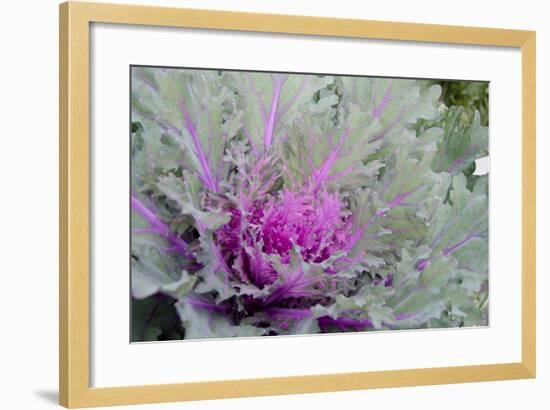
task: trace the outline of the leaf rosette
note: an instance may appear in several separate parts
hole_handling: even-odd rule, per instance
[[[473,174],[476,159],[487,155],[487,128],[481,126],[478,113],[465,125],[460,107],[447,108],[439,99],[442,87],[412,80],[149,68],[139,67],[132,70],[132,271],[133,321],[140,330],[141,340],[159,339],[167,330],[153,320],[147,302],[158,297],[174,311],[184,338],[228,337],[486,325],[487,319],[488,177]]]

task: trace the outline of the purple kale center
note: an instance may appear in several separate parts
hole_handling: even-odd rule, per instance
[[[230,209],[231,220],[216,231],[216,239],[227,263],[241,280],[252,283],[260,288],[275,281],[279,275],[266,255],[276,255],[284,265],[290,263],[293,248],[298,250],[304,261],[318,263],[325,261],[336,252],[345,249],[352,232],[351,216],[346,203],[335,193],[331,193],[325,190],[314,190],[306,186],[302,191],[284,190],[260,200],[254,201],[250,209],[241,211],[233,205]]]

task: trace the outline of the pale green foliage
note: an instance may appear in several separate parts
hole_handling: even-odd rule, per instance
[[[420,312],[421,323],[426,322],[426,315],[434,319],[439,318],[444,310],[450,314],[448,325],[452,324],[455,315],[467,322],[479,323],[479,321],[471,321],[464,308],[473,309],[472,300],[477,301],[482,299],[482,285],[487,279],[488,260],[487,255],[488,216],[487,195],[467,190],[465,175],[457,175],[453,179],[448,202],[438,205],[428,222],[428,229],[424,234],[414,256],[404,250],[394,280],[398,290],[390,302],[398,314],[413,311]],[[419,323],[418,317],[412,317],[402,323],[410,323],[410,327],[417,327]],[[474,309],[470,314],[481,317],[480,309]],[[423,271],[418,270],[418,260],[426,265]]]
[[[182,215],[191,215],[194,219],[199,231],[208,230],[212,232],[229,221],[229,216],[225,214],[215,211],[204,211],[199,196],[200,184],[197,178],[185,170],[182,177],[177,177],[173,174],[159,177],[157,186],[160,192],[165,195],[168,199],[173,200],[178,206]]]
[[[433,168],[439,172],[448,172],[452,174],[456,174],[463,171],[472,164],[474,160],[487,155],[488,153],[488,129],[481,126],[479,113],[475,113],[471,123],[466,126],[462,125],[461,119],[464,110],[460,107],[452,107],[445,115],[440,123],[444,131],[444,137],[439,141],[438,146],[437,154],[434,159]]]
[[[147,124],[147,128],[162,132],[171,137],[180,148],[182,165],[190,171],[196,173],[205,179],[218,179],[226,177],[227,170],[222,160],[225,150],[226,142],[232,138],[240,127],[240,118],[241,112],[236,109],[234,97],[227,85],[226,75],[213,72],[186,70],[155,70],[138,68],[132,73],[135,78],[132,82],[132,111],[135,119]]]
[[[283,138],[295,119],[300,117],[303,105],[309,102],[317,91],[324,88],[333,81],[330,77],[300,76],[283,74],[251,73],[243,75],[233,73],[234,82],[238,95],[241,96],[239,107],[244,113],[242,125],[242,130],[254,150],[262,151],[265,147],[266,134],[271,134],[269,145],[279,141]]]
[[[265,331],[257,327],[242,324],[238,326],[231,325],[227,318],[221,315],[214,313],[213,314],[195,307],[187,299],[183,299],[175,305],[185,328],[185,335],[186,339],[232,337],[244,337],[259,336],[263,335]]]
[[[175,280],[166,273],[174,271],[168,266],[158,266],[151,262],[159,259],[158,255],[154,254],[153,250],[150,248],[140,255],[140,262],[132,261],[132,295],[139,299],[147,297],[159,292],[169,295],[175,298],[180,298],[193,288],[196,281],[196,276],[190,276],[186,271],[181,271],[181,277]]]
[[[351,104],[347,105],[347,113],[340,106],[338,110],[332,107],[338,102],[335,94],[326,93],[313,107],[318,110],[296,122],[283,146],[283,150],[287,167],[291,172],[290,179],[301,182],[309,178],[313,178],[329,185],[350,186],[361,186],[377,175],[382,163],[378,161],[364,161],[381,147],[382,141],[374,141],[376,133],[379,129],[378,124],[374,123],[358,109],[356,105]],[[319,105],[327,108],[321,110]]]
[[[395,147],[403,144],[414,143],[414,134],[409,126],[415,124],[419,118],[430,120],[438,117],[438,107],[436,102],[441,92],[441,87],[435,84],[424,91],[416,81],[408,80],[353,77],[342,77],[343,86],[347,100],[359,105],[361,109],[379,128],[373,140],[383,140],[386,147]]]
[[[183,296],[187,291],[191,290],[197,278],[188,275],[184,270],[184,266],[179,259],[164,252],[164,248],[167,246],[166,241],[157,235],[152,233],[137,235],[133,235],[132,240],[132,253],[131,268],[132,278],[131,283],[133,297],[141,299],[148,297],[158,292],[161,292],[175,297]],[[132,225],[134,229],[145,229],[146,225],[143,220],[133,213],[132,218]]]

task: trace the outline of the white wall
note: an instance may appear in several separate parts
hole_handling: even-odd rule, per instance
[[[57,394],[57,240],[58,111],[57,106],[57,0],[27,0],[1,3],[0,46],[0,204],[0,290],[0,375],[2,379],[0,407],[10,409],[31,409],[54,408]],[[545,11],[546,1],[528,0],[511,2],[497,1],[462,0],[458,2],[390,0],[380,2],[307,0],[202,0],[134,1],[134,3],[161,4],[206,8],[403,21],[529,29],[537,30],[538,110],[538,313],[538,378],[534,380],[379,390],[345,393],[321,394],[145,406],[134,408],[187,409],[232,409],[318,408],[377,408],[420,407],[427,409],[495,408],[500,409],[517,408],[544,409],[550,382],[549,356],[550,336],[545,314],[550,310],[550,300],[545,297],[550,288],[550,258],[547,249],[550,242],[548,209],[550,205],[549,185],[545,178],[550,172],[549,124],[543,114],[550,110],[549,81],[550,14]]]

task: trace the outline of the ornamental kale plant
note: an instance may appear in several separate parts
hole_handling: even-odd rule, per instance
[[[479,326],[488,324],[488,176],[475,173],[475,160],[488,155],[488,132],[478,111],[462,106],[447,106],[441,96],[442,86],[434,81],[420,80],[138,67],[132,67],[131,86],[131,248],[132,341],[323,333],[381,330]],[[478,95],[487,94],[487,84],[469,82]],[[446,91],[454,87],[452,83],[444,84]]]

